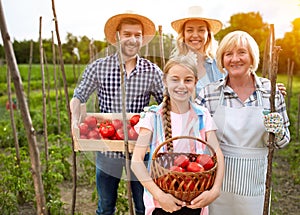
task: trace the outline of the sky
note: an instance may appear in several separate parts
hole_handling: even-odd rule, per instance
[[[292,26],[291,22],[296,18],[300,18],[300,0],[111,0],[107,1],[99,0],[54,0],[61,41],[64,42],[68,32],[77,37],[85,36],[95,40],[104,40],[104,26],[107,19],[116,14],[125,12],[130,10],[149,17],[156,25],[157,29],[161,24],[163,33],[177,35],[171,27],[170,23],[175,20],[183,17],[187,14],[188,7],[197,5],[202,7],[204,12],[205,17],[220,19],[226,28],[231,16],[238,13],[257,12],[261,14],[263,21],[274,25],[276,38],[283,38],[284,33],[292,30]],[[42,26],[41,30],[42,38],[51,39],[51,31],[55,32],[55,27],[53,19],[52,0],[1,0],[8,32],[12,40],[16,40],[20,41],[33,39],[37,41],[39,37],[39,27],[40,17],[42,17]],[[3,44],[2,37],[0,37],[0,43]]]

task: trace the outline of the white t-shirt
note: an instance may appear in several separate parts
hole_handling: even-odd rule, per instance
[[[171,116],[172,136],[172,137],[181,136],[190,136],[190,132],[193,127],[194,123],[199,123],[199,119],[192,118],[192,120],[189,120],[190,110],[188,112],[181,114],[170,112]],[[206,132],[218,129],[217,128],[210,114],[206,108],[203,109],[204,115],[203,113],[204,128],[200,130],[200,138],[205,140],[205,132]],[[139,122],[135,127],[136,131],[138,132],[141,127],[148,129],[153,132],[154,130],[154,113],[148,112],[147,112],[145,116],[141,118]],[[189,153],[191,152],[190,148],[190,144],[185,143],[185,142],[190,140],[184,139],[180,139],[173,142],[174,152],[185,152]]]

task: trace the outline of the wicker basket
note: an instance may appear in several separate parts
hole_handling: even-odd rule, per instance
[[[192,200],[204,191],[209,190],[213,185],[215,180],[217,167],[217,160],[215,152],[213,148],[204,141],[198,138],[189,136],[177,136],[169,139],[159,145],[155,150],[153,154],[150,172],[151,176],[156,184],[165,192],[171,194],[177,198],[189,204],[191,200]],[[173,171],[169,169],[173,164],[174,159],[178,156],[184,154],[188,156],[191,161],[195,161],[198,155],[199,154],[185,153],[176,153],[172,152],[158,153],[161,147],[172,142],[172,141],[179,139],[189,139],[193,140],[198,141],[204,144],[208,147],[215,165],[210,169],[205,171],[199,172],[181,172]]]

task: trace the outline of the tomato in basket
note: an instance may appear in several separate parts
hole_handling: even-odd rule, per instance
[[[175,166],[179,166],[183,168],[185,168],[190,162],[188,156],[184,155],[179,155],[179,156],[175,158],[174,163]]]
[[[189,172],[203,172],[205,170],[204,167],[200,164],[196,162],[190,162],[187,167],[186,170]]]
[[[204,167],[205,170],[209,170],[210,169],[214,166],[214,162],[211,156],[207,154],[201,154],[197,156],[196,162],[200,164]]]
[[[186,171],[181,167],[179,166],[171,166],[170,169],[171,171],[184,172]]]

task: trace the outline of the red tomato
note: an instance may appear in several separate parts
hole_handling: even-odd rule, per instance
[[[183,168],[185,168],[189,163],[189,158],[185,155],[179,155],[179,156],[175,158],[174,163],[175,166],[179,166]]]
[[[134,128],[132,127],[131,126],[128,130],[128,139],[133,140],[137,140],[138,136],[138,135]]]
[[[10,110],[10,103],[8,100],[6,103],[6,110]],[[15,110],[16,110],[16,106],[15,102],[12,102],[12,109]]]
[[[186,171],[181,167],[177,166],[171,166],[170,169],[171,171],[184,172]]]
[[[190,162],[187,167],[186,170],[189,172],[201,172],[205,170],[203,166],[200,164],[196,162]]]
[[[81,122],[79,126],[80,134],[81,135],[87,135],[89,131],[89,127],[86,123],[82,122],[82,124]]]
[[[112,124],[108,124],[110,125],[101,125],[99,128],[99,132],[103,138],[107,138],[112,137],[115,133],[115,129]]]
[[[87,136],[88,139],[100,139],[100,136],[98,131],[94,129],[92,130],[90,130]]]
[[[197,156],[196,162],[197,162],[203,166],[205,170],[209,170],[210,169],[214,166],[214,162],[210,155],[206,154],[201,154]]]
[[[118,129],[117,128],[115,135],[117,140],[124,140],[124,134],[123,127],[122,127]]]
[[[97,118],[94,116],[87,116],[84,120],[85,123],[89,126],[90,130],[95,129],[93,128],[97,127]]]
[[[99,126],[113,125],[112,124],[112,120],[110,120],[106,119],[108,120],[101,121]]]
[[[117,138],[115,134],[113,136],[108,139],[112,140],[117,140]]]
[[[80,139],[87,139],[89,138],[85,135],[80,135]]]
[[[123,121],[119,119],[113,119],[112,122],[112,124],[115,129],[116,130],[122,127],[123,125]]]
[[[130,119],[129,121],[131,125],[132,126],[136,125],[139,121],[140,117],[140,115],[136,114],[137,115],[133,115]]]

